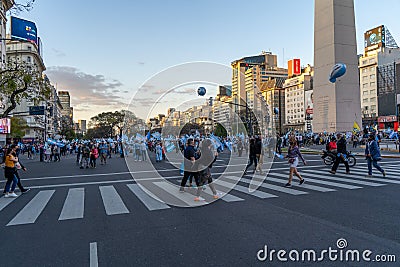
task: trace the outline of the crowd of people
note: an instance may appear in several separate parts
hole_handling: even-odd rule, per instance
[[[280,156],[283,148],[287,147],[287,155],[282,157],[288,159],[289,169],[288,183],[284,186],[291,187],[293,176],[298,177],[300,186],[305,181],[297,169],[300,160],[305,164],[307,164],[300,151],[309,138],[316,145],[322,144],[326,146],[327,151],[333,155],[334,163],[329,173],[335,174],[341,162],[345,165],[346,173],[351,173],[347,158],[347,145],[351,142],[355,148],[360,144],[365,144],[365,155],[368,166],[368,177],[372,177],[372,167],[374,167],[385,176],[385,172],[378,163],[381,159],[379,142],[384,136],[374,133],[356,133],[350,136],[343,134],[319,134],[312,137],[294,133],[289,133],[285,135],[277,135],[276,138],[256,136],[249,137],[239,136],[218,137],[214,136],[189,136],[170,139],[153,138],[147,139],[136,139],[130,143],[113,140],[100,139],[90,140],[74,140],[67,142],[41,142],[33,144],[17,144],[7,145],[0,149],[1,156],[5,171],[6,184],[3,192],[6,197],[16,197],[14,190],[17,185],[23,194],[29,190],[23,187],[18,174],[19,170],[27,170],[20,160],[20,154],[27,155],[28,160],[39,157],[40,162],[59,162],[65,155],[76,154],[76,164],[81,169],[96,168],[98,157],[101,165],[107,165],[107,160],[117,153],[121,157],[128,157],[131,153],[135,161],[148,161],[161,162],[166,159],[166,154],[173,151],[182,153],[185,159],[180,191],[183,192],[188,180],[190,188],[193,184],[193,178],[197,187],[203,186],[208,182],[214,194],[214,198],[218,197],[212,183],[211,168],[218,155],[226,149],[237,157],[248,156],[248,163],[243,172],[245,176],[253,166],[253,174],[258,173],[264,175],[262,167],[265,156],[269,157]],[[198,191],[195,200],[199,200],[200,191]]]

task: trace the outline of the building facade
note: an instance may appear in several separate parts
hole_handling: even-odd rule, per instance
[[[18,116],[23,116],[27,123],[28,127],[23,138],[29,141],[47,138],[47,129],[48,121],[51,116],[48,101],[42,101],[39,103],[34,103],[26,99],[22,99],[19,105],[11,112]],[[39,52],[38,47],[35,43],[12,40],[7,40],[6,45],[7,65],[12,66],[16,64],[23,65],[36,71],[41,75],[46,69],[44,62]],[[29,106],[45,106],[45,115],[29,115]],[[28,88],[30,94],[38,94],[39,88]],[[45,78],[45,82],[49,82]]]
[[[313,79],[314,71],[312,67],[309,65],[303,69],[301,74],[297,76],[287,79],[282,87],[285,89],[285,120],[284,127],[285,131],[289,130],[303,132],[312,132],[313,106]]]
[[[378,98],[379,97],[378,86],[378,79],[382,77],[384,71],[386,76],[389,72],[385,72],[386,67],[381,66],[394,66],[395,62],[400,59],[400,50],[387,28],[383,25],[381,25],[364,33],[365,43],[364,53],[359,58],[360,97],[362,112],[362,120],[363,126],[371,125],[377,125],[379,118],[380,110]],[[386,106],[382,106],[383,110]]]

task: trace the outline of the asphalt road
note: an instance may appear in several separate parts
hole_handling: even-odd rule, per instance
[[[391,255],[395,255],[397,262],[383,264],[390,266],[399,266],[400,256],[400,231],[398,226],[400,219],[400,178],[397,174],[400,164],[398,159],[385,159],[381,162],[388,174],[385,178],[374,170],[374,178],[366,178],[366,161],[358,157],[358,162],[349,175],[344,174],[342,165],[335,176],[328,173],[329,168],[323,165],[318,155],[305,155],[309,165],[298,168],[307,182],[299,187],[295,178],[291,188],[285,188],[288,172],[287,162],[276,160],[262,186],[251,194],[248,189],[252,175],[245,176],[227,195],[216,201],[210,201],[208,188],[204,193],[204,202],[213,202],[208,205],[192,208],[175,207],[148,197],[131,176],[140,177],[162,193],[165,200],[172,199],[186,203],[192,201],[195,190],[188,188],[186,193],[181,194],[161,182],[161,178],[146,169],[150,162],[135,162],[131,157],[127,158],[130,169],[123,158],[114,157],[104,165],[98,164],[96,169],[79,169],[72,154],[55,163],[42,163],[35,160],[24,160],[29,172],[21,172],[22,181],[31,191],[12,200],[0,197],[0,232],[4,234],[0,249],[3,266],[279,266],[284,264],[292,266],[307,266],[317,264],[323,266],[382,266],[374,261],[377,255],[392,261]],[[222,175],[231,155],[222,153],[212,169],[218,188],[225,188],[232,177],[240,175],[243,160],[234,155],[229,160],[234,172]],[[179,165],[179,157],[172,152],[169,162],[154,163],[162,177],[175,184],[179,184],[181,177],[174,165]],[[346,261],[345,257],[347,250],[359,250],[360,254],[365,250],[371,250],[370,261]],[[283,263],[275,252],[263,262],[258,257],[263,258],[265,245],[270,251],[286,250],[286,254],[281,256],[288,259],[289,263]],[[301,261],[304,250],[316,250],[316,259],[324,257],[319,263],[309,261],[305,252],[305,260]],[[330,260],[326,251],[330,248],[338,250],[338,259]],[[295,260],[297,250],[300,260]],[[346,240],[347,246],[341,247]],[[340,238],[340,242],[340,250],[337,243]]]

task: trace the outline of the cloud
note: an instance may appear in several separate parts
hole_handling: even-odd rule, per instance
[[[168,92],[168,94],[172,93],[179,94],[193,94],[197,91],[195,89],[191,88],[176,88],[172,91]],[[166,88],[165,90],[159,90],[152,92],[152,94],[157,95],[161,95],[167,93],[167,92]]]
[[[52,66],[47,69],[46,73],[52,82],[57,84],[57,90],[66,90],[70,92],[72,105],[73,106],[79,109],[83,105],[90,107],[97,106],[120,106],[125,105],[124,100],[117,94],[120,93],[120,88],[123,84],[119,81],[115,79],[108,79],[103,75],[96,75],[85,73],[74,67],[62,66]]]
[[[143,65],[141,66],[145,65],[145,62],[137,62],[138,65]]]
[[[66,55],[63,51],[53,48],[52,49],[52,50],[55,54],[56,57],[65,57]]]

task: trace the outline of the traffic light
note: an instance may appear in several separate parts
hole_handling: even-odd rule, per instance
[[[211,96],[208,101],[208,105],[211,106],[213,106],[213,99]]]

